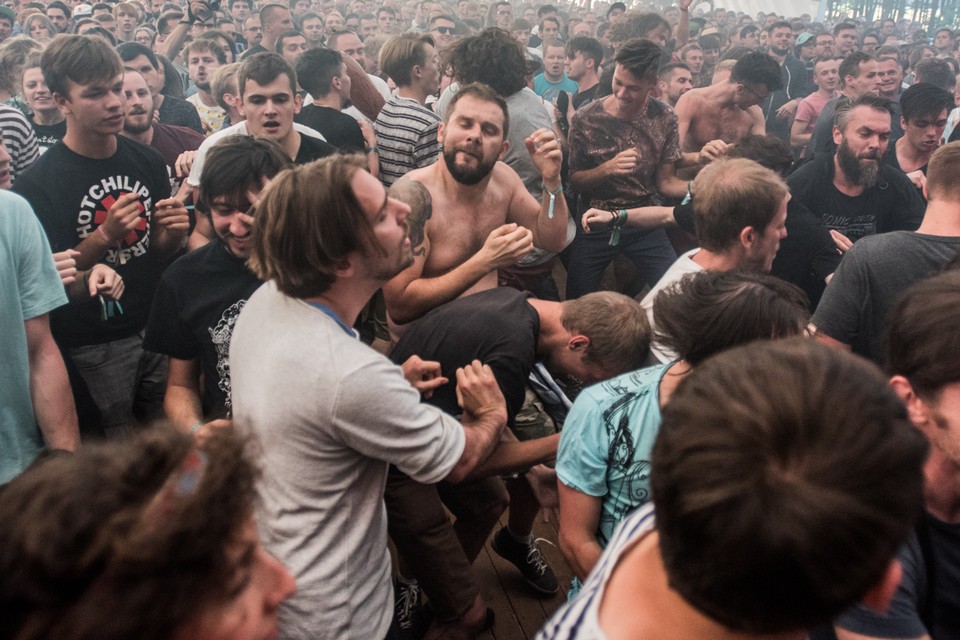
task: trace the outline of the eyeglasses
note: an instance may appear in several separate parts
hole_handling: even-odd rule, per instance
[[[512,11],[510,10],[499,10],[495,13],[500,16],[508,16],[512,15]]]
[[[454,27],[438,26],[433,29],[438,33],[442,35],[452,34],[456,31]]]

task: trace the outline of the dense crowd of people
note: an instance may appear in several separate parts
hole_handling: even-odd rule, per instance
[[[672,6],[411,0],[163,1],[6,0],[0,7],[0,436],[0,639],[473,639],[494,627],[494,617],[472,564],[488,543],[538,596],[568,595],[536,638],[960,639],[960,114],[960,34],[907,20],[749,14],[683,0]],[[551,514],[574,581],[561,585],[533,531],[540,513]]]

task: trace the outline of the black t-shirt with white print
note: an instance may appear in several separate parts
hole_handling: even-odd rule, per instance
[[[101,319],[101,306],[98,299],[62,306],[51,314],[51,328],[60,345],[65,348],[104,343],[129,337],[140,331],[146,323],[155,287],[168,260],[161,260],[151,248],[151,222],[155,203],[171,195],[166,166],[158,151],[118,135],[116,152],[108,159],[93,159],[78,155],[61,142],[50,148],[18,179],[14,189],[29,201],[46,233],[54,252],[72,249],[104,222],[109,208],[123,194],[138,192],[141,209],[139,224],[123,238],[118,247],[109,249],[100,261],[116,270],[124,278],[125,290],[121,300],[122,312],[105,319]]]

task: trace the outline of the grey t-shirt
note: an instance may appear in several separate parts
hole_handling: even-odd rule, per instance
[[[446,477],[459,460],[466,442],[462,425],[439,409],[421,403],[419,393],[405,380],[401,369],[360,341],[326,313],[279,292],[273,282],[267,282],[252,295],[240,313],[230,345],[230,358],[234,421],[239,431],[255,437],[262,469],[257,512],[261,541],[296,576],[297,592],[280,606],[281,638],[303,640],[368,640],[386,637],[393,613],[391,573],[383,494],[389,462],[419,482],[430,485]]]
[[[960,236],[936,236],[904,231],[898,231],[865,237],[854,244],[844,257],[832,280],[828,285],[812,319],[812,323],[825,334],[852,347],[855,352],[878,362],[883,352],[882,341],[892,306],[899,295],[912,284],[936,272],[960,251]]]

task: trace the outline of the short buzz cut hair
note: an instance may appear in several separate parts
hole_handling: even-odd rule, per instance
[[[846,352],[831,349],[806,338],[757,342],[725,351],[698,365],[680,384],[666,406],[652,454],[651,483],[660,553],[670,586],[692,607],[731,630],[754,634],[774,634],[823,626],[856,602],[883,578],[923,509],[923,465],[928,448],[925,438],[909,421],[904,406],[875,365]]]
[[[297,86],[296,72],[289,62],[277,53],[269,52],[259,52],[243,60],[237,74],[238,91],[241,98],[244,94],[247,80],[252,80],[262,86],[268,85],[282,75],[286,76],[290,81],[291,92],[295,94]]]
[[[451,100],[446,109],[444,117],[444,124],[448,123],[455,110],[455,106],[462,98],[469,97],[473,97],[483,101],[494,103],[500,108],[503,114],[503,126],[502,130],[503,138],[506,139],[509,131],[509,114],[507,104],[504,98],[492,88],[487,85],[477,82],[473,82],[460,87]]]
[[[955,178],[960,172],[960,140],[943,145],[933,153],[928,164],[927,177],[927,194],[930,201],[938,200],[960,203],[960,182]]]
[[[665,54],[664,50],[657,44],[651,40],[644,38],[633,38],[622,44],[617,50],[614,60],[617,66],[621,67],[638,79],[645,79],[655,78]]]
[[[690,68],[686,63],[680,62],[670,63],[663,66],[658,73],[658,77],[660,81],[668,82],[672,80],[674,72],[678,70],[686,70],[687,72],[691,72]]]
[[[270,3],[263,6],[259,11],[262,27],[271,22],[275,15],[281,10],[289,12],[289,7],[286,5],[278,3]]]
[[[784,199],[789,193],[787,185],[778,174],[747,158],[722,158],[704,168],[693,181],[693,207],[697,240],[702,248],[715,252],[723,252],[738,243],[741,232],[748,227],[762,233],[776,216]]]
[[[886,365],[889,375],[904,375],[917,395],[926,400],[935,400],[943,388],[960,381],[960,333],[955,330],[957,313],[960,308],[960,271],[954,269],[915,283],[902,294],[891,314],[887,337]]]
[[[112,80],[123,73],[122,61],[114,48],[100,38],[77,35],[61,34],[53,38],[45,48],[41,60],[41,68],[45,81],[51,92],[67,98],[70,81],[79,85]]]
[[[247,265],[262,281],[273,280],[280,291],[290,297],[304,299],[322,294],[337,280],[336,272],[344,258],[354,251],[365,255],[374,244],[371,224],[351,185],[354,173],[366,170],[366,159],[359,155],[335,155],[303,165],[296,166],[279,173],[261,194],[254,217],[253,246]]]
[[[637,301],[627,296],[609,291],[592,293],[561,303],[561,323],[567,331],[588,337],[590,341],[583,355],[583,360],[601,366],[608,375],[619,375],[642,367],[648,357],[652,331],[644,309]]]
[[[302,88],[315,98],[327,96],[331,91],[333,79],[341,74],[343,62],[343,57],[340,52],[324,48],[308,49],[299,59],[296,66],[297,75]]]
[[[409,86],[412,82],[412,68],[418,65],[423,66],[426,61],[426,45],[436,46],[434,39],[430,34],[408,33],[393,36],[385,42],[380,51],[379,55],[380,69],[399,86]]]

